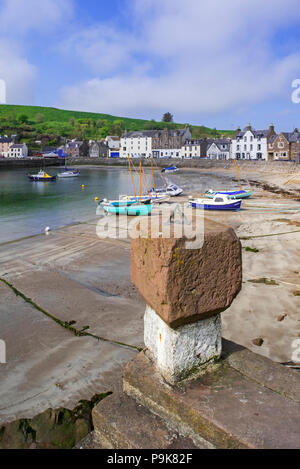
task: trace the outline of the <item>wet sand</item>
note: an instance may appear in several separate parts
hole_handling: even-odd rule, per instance
[[[71,406],[81,398],[89,399],[94,394],[110,391],[116,376],[121,373],[126,362],[135,356],[137,349],[119,345],[115,341],[138,347],[143,347],[143,325],[144,303],[130,281],[130,240],[97,239],[96,220],[51,232],[48,236],[42,235],[0,246],[0,276],[46,311],[63,321],[76,321],[75,327],[79,329],[89,325],[91,333],[111,341],[107,342],[90,337],[77,337],[13,293],[9,287],[0,282],[0,337],[7,343],[7,365],[0,365],[0,423],[23,417],[31,417],[50,407]],[[293,350],[292,344],[300,333],[300,297],[293,294],[300,289],[300,204],[295,197],[278,195],[257,187],[254,198],[243,202],[243,210],[237,213],[206,213],[207,217],[231,225],[242,239],[243,251],[243,289],[233,304],[223,315],[223,336],[281,363],[290,361]],[[175,200],[185,204],[188,195],[201,195],[203,190],[209,188],[201,170],[183,170],[171,179],[184,187],[186,195]],[[225,187],[234,175],[223,170],[217,171],[221,187]],[[284,188],[289,177],[281,174],[272,178]],[[264,175],[252,173],[251,180],[263,181]],[[263,338],[261,348],[251,342],[257,338]]]

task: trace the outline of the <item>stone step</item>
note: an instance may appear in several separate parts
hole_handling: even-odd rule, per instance
[[[170,428],[176,429],[180,434],[192,439],[196,447],[203,438],[218,448],[300,448],[300,394],[299,390],[300,378],[299,374],[286,369],[282,366],[274,363],[240,347],[230,350],[224,341],[224,359],[200,377],[177,386],[169,386],[157,371],[146,351],[141,353],[127,365],[124,373],[123,384],[125,393],[164,419]],[[289,389],[291,384],[293,389]]]
[[[191,439],[180,436],[177,432],[170,430],[162,419],[152,413],[133,399],[124,394],[120,383],[117,390],[93,409],[94,434],[87,444],[89,448],[108,449],[197,449]],[[203,442],[201,448],[212,447],[207,443]]]

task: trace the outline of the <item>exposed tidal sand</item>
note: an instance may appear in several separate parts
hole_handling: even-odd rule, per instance
[[[45,235],[0,246],[0,276],[45,310],[63,321],[76,321],[75,328],[80,329],[88,325],[90,332],[101,337],[135,346],[143,346],[143,323],[144,303],[130,282],[130,240],[99,240],[96,235],[96,220]],[[71,406],[82,398],[88,399],[94,394],[110,391],[115,375],[121,373],[124,365],[138,352],[134,349],[89,337],[77,337],[13,293],[8,287],[0,282],[0,338],[5,340],[7,345],[7,365],[0,365],[0,423],[23,417],[30,417],[50,407]],[[223,336],[280,362],[290,361],[293,350],[292,344],[300,332],[300,297],[293,294],[300,289],[300,202],[257,189],[254,198],[243,203],[244,210],[238,213],[206,213],[209,218],[231,225],[240,237],[260,236],[242,241],[243,246],[259,251],[243,250],[243,289],[229,310],[223,313]],[[208,188],[200,171],[188,170],[172,176],[172,180],[181,184],[185,190],[195,196]],[[255,346],[251,341],[260,337],[264,341],[261,347]],[[183,202],[188,199],[182,197],[177,200]],[[226,186],[220,174],[220,183]]]

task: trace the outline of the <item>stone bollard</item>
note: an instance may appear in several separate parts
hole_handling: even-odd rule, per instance
[[[221,313],[229,307],[241,288],[242,278],[241,244],[232,228],[205,219],[204,243],[201,249],[186,249],[186,241],[184,237],[178,239],[171,234],[169,238],[151,237],[143,230],[142,223],[139,228],[140,236],[131,240],[131,280],[138,289],[147,304],[144,320],[144,341],[157,368],[167,382],[173,384],[187,378],[199,370],[202,365],[220,357],[221,353]]]

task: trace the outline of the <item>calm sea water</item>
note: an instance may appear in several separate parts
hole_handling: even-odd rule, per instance
[[[59,179],[55,182],[32,182],[27,178],[27,173],[36,174],[38,169],[26,169],[13,170],[0,170],[0,243],[44,232],[45,227],[49,226],[53,229],[95,218],[97,205],[94,200],[95,197],[113,199],[118,198],[120,194],[132,194],[130,174],[127,169],[119,169],[93,168],[81,169],[79,178]],[[58,172],[57,168],[47,170],[49,174],[54,175]],[[135,177],[135,185],[139,186],[138,177]],[[85,189],[80,188],[84,183]]]
[[[117,199],[120,194],[133,194],[129,170],[125,168],[80,168],[80,174],[79,178],[59,179],[55,182],[32,182],[27,178],[27,173],[36,174],[38,169],[0,170],[0,243],[1,243],[44,232],[45,227],[49,226],[52,230],[57,228],[92,219],[96,216],[97,205],[94,200],[95,197],[111,199]],[[173,182],[181,186],[186,192],[197,191],[198,193],[214,187],[225,187],[229,183],[215,178],[213,174],[200,174],[192,171],[176,173],[170,176]],[[146,170],[149,187],[153,185],[151,171]],[[137,173],[134,178],[136,188],[139,193],[139,177]],[[58,172],[57,168],[48,169],[49,174],[54,175]],[[156,173],[156,184],[162,186],[162,181]],[[84,183],[85,189],[80,188]],[[144,183],[143,192],[146,188]]]

